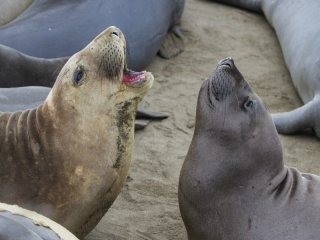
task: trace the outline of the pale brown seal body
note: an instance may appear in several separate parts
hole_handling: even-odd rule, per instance
[[[114,27],[110,27],[99,35],[85,48],[71,57],[62,69],[50,93],[44,103],[37,108],[22,112],[6,113],[1,113],[0,118],[0,189],[0,201],[6,203],[17,204],[28,209],[34,210],[61,224],[79,237],[86,235],[97,223],[111,205],[119,193],[127,176],[131,159],[134,136],[134,121],[137,105],[150,87],[153,81],[153,76],[146,72],[134,72],[126,69],[126,46],[124,37],[120,30]]]
[[[291,240],[312,240],[319,239],[320,233],[320,177],[315,175],[302,173],[295,169],[284,166],[281,143],[271,117],[260,99],[249,86],[235,66],[231,58],[222,61],[210,79],[204,82],[200,91],[198,100],[195,130],[191,144],[180,174],[179,191],[179,203],[181,214],[187,230],[189,240],[268,240],[272,239]]]

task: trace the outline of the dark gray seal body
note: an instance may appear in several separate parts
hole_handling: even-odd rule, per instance
[[[23,12],[32,2],[32,0],[2,0],[0,4],[0,26],[6,24],[11,21]]]
[[[24,209],[15,205],[11,205],[0,203],[0,239],[3,240],[79,240],[75,236],[66,229],[60,225],[45,217],[35,212]]]
[[[32,4],[20,15],[11,22],[1,27],[0,28],[0,44],[9,46],[31,56],[43,58],[54,58],[70,56],[81,49],[95,36],[108,26],[115,25],[122,29],[127,40],[130,45],[128,49],[128,64],[131,69],[138,70],[144,70],[151,60],[160,49],[162,44],[165,43],[161,51],[161,55],[165,57],[170,57],[179,53],[183,47],[180,32],[178,26],[184,5],[184,0],[119,0],[115,1],[95,0],[96,1],[88,0],[81,1],[75,0],[34,0]]]
[[[273,114],[272,116],[278,132],[288,134],[309,128],[313,129],[318,137],[320,137],[320,46],[319,42],[320,36],[320,1],[316,0],[312,0],[307,2],[302,0],[217,0],[220,2],[230,4],[247,9],[259,12],[263,12],[269,22],[275,30],[281,46],[285,60],[287,66],[291,75],[293,83],[305,105],[290,112]]]
[[[246,240],[251,239],[268,240],[272,239],[291,240],[311,240],[318,239],[320,235],[319,223],[320,219],[320,177],[315,175],[302,173],[295,169],[284,165],[281,143],[271,117],[260,99],[243,78],[231,59],[226,59],[220,63],[212,77],[203,83],[198,99],[195,130],[191,144],[180,174],[179,189],[179,203],[181,214],[187,230],[189,240]]]
[[[68,59],[68,57],[49,59],[32,57],[22,53],[14,49],[0,44],[0,88],[16,87],[27,86],[41,86],[52,87],[61,69]]]
[[[8,88],[0,88],[0,112],[8,112],[23,111],[29,109],[36,108],[44,102],[51,90],[52,89],[47,87],[33,86],[26,86],[28,87]]]

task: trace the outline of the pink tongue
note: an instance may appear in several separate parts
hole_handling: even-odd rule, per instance
[[[140,80],[141,79],[145,77],[145,72],[138,72],[140,73],[128,74],[124,74],[123,79],[124,82],[127,83],[131,84],[135,82]]]

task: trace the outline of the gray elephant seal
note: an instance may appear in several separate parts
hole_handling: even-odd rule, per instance
[[[191,144],[180,174],[179,189],[179,203],[181,214],[187,230],[189,240],[246,240],[251,239],[268,240],[272,239],[291,240],[311,240],[318,239],[320,235],[319,223],[320,219],[320,177],[310,174],[301,173],[295,169],[284,166],[282,147],[276,130],[271,117],[260,99],[249,86],[235,66],[231,58],[221,62],[211,78],[203,83],[198,99],[195,130]]]
[[[31,57],[9,47],[0,44],[0,88],[16,87],[25,86],[43,86],[52,87],[60,71],[69,58],[68,57],[49,59]]]
[[[121,31],[113,26],[104,31],[82,50],[71,57],[62,69],[50,93],[42,105],[37,108],[20,112],[0,113],[0,160],[1,164],[0,173],[0,201],[5,203],[16,204],[22,207],[33,210],[48,217],[62,225],[80,238],[92,230],[108,209],[116,198],[125,182],[130,164],[134,139],[134,124],[135,112],[138,104],[151,86],[153,81],[152,73],[145,72],[136,72],[126,69],[126,45],[124,37]]]
[[[44,102],[51,90],[51,88],[36,86],[27,86],[29,87],[11,88],[0,88],[0,112],[8,112],[23,111],[29,109],[35,108],[39,106]]]
[[[305,105],[292,111],[288,112],[273,114],[273,120],[279,133],[289,134],[297,132],[311,127],[315,132],[317,137],[320,138],[320,46],[319,42],[320,36],[320,13],[320,1],[316,0],[312,0],[307,2],[299,0],[219,0],[219,2],[227,3],[248,9],[263,12],[269,22],[275,30],[281,46],[287,67],[288,67],[293,83]]]
[[[159,51],[163,57],[170,58],[180,53],[184,47],[183,41],[179,27],[179,23],[184,7],[184,0],[134,0],[119,0],[115,1],[95,0],[68,1],[46,0],[33,0],[31,5],[11,22],[3,26],[0,26],[0,43],[4,45],[9,46],[31,56],[43,58],[54,58],[70,56],[81,49],[107,26],[114,25],[119,26],[122,30],[126,38],[129,45],[127,49],[128,55],[127,60],[129,68],[139,71],[144,70]],[[10,4],[13,8],[14,3]],[[12,0],[16,2],[20,0]]]
[[[11,205],[0,203],[0,239],[3,240],[63,240],[79,240],[75,236],[66,229],[60,225],[49,219],[37,213],[20,207],[16,205]]]

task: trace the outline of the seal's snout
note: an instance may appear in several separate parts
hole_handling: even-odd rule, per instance
[[[111,35],[115,35],[115,36],[119,37],[120,33],[120,30],[116,28],[116,29],[111,32]]]
[[[219,61],[218,66],[218,67],[221,66],[226,66],[230,68],[233,68],[235,66],[234,63],[233,59],[230,57],[227,58]]]
[[[224,100],[230,96],[233,92],[237,83],[241,80],[242,76],[241,75],[238,71],[234,63],[233,59],[230,57],[219,61],[219,62],[217,67],[213,74],[209,79],[207,83],[208,89],[208,96],[210,103],[210,105],[214,106],[215,102],[219,102]]]
[[[243,76],[242,75],[237,68],[235,64],[233,59],[230,57],[227,58],[220,61],[219,62],[215,72],[215,75],[220,75],[221,80],[227,81],[226,80],[227,78],[229,82],[230,81],[240,82],[243,80]]]

